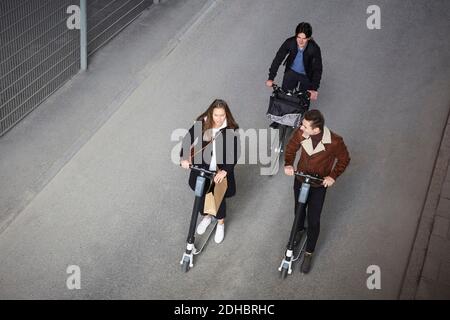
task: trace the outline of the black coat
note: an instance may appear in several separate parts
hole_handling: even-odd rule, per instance
[[[231,197],[235,195],[236,191],[236,186],[234,172],[234,168],[239,158],[240,145],[238,136],[235,130],[228,127],[220,130],[221,134],[216,134],[216,156],[217,168],[227,172],[227,181],[228,187],[224,197]],[[194,126],[192,126],[189,131],[183,139],[180,155],[181,159],[188,159],[189,157],[184,156],[184,150],[190,150],[190,146],[195,142],[196,138],[199,138],[198,141],[202,141],[202,146],[198,145],[194,148],[194,152],[203,148],[203,151],[195,155],[191,163],[205,169],[209,169],[213,146],[209,141],[204,141],[202,137],[195,137],[194,132]],[[189,180],[189,184],[192,190],[195,190],[196,179],[199,174],[198,171],[191,170]],[[210,186],[208,182],[206,187]]]
[[[320,47],[318,45],[313,39],[310,39],[303,53],[303,61],[307,77],[311,82],[311,89],[316,90],[319,88],[322,75],[322,60]],[[286,39],[278,51],[273,61],[269,70],[269,80],[273,80],[276,76],[279,67],[286,57],[284,64],[286,68],[290,68],[298,52],[298,47],[295,36],[290,38]]]

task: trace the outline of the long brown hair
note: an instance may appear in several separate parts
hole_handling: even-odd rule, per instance
[[[202,121],[202,133],[212,128],[214,124],[213,117],[213,110],[216,108],[221,108],[225,110],[227,124],[227,128],[238,129],[239,127],[234,118],[227,103],[221,99],[215,99],[210,105],[207,110],[198,117],[196,121]],[[206,116],[206,121],[205,119]]]

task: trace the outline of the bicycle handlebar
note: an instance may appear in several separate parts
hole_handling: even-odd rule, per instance
[[[287,91],[283,90],[283,88],[274,83],[272,83],[273,92],[281,92],[289,95],[289,94],[298,96],[307,95],[305,96],[309,99],[311,95],[308,91],[297,91],[296,89]]]
[[[322,178],[317,176],[313,176],[308,174],[306,174],[302,172],[295,172],[293,173],[297,176],[305,177],[303,178],[309,179],[316,180],[320,182],[322,182],[325,180]]]
[[[273,90],[276,91],[282,88],[277,85],[278,84],[273,83],[272,86]]]

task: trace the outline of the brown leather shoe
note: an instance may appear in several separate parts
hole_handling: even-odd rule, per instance
[[[303,261],[301,265],[301,272],[305,274],[309,273],[309,272],[311,268],[312,257],[312,253],[309,253],[305,252],[303,259]]]

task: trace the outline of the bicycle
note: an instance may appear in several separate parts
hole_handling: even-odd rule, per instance
[[[272,139],[271,148],[272,161],[271,162],[272,166],[270,171],[272,175],[276,174],[278,170],[279,159],[284,150],[286,139],[289,138],[295,128],[300,127],[303,115],[309,108],[310,102],[310,93],[307,91],[301,91],[296,88],[292,91],[286,91],[277,85],[273,83],[273,91],[270,100],[269,107],[266,114],[269,120],[278,125],[278,135],[278,139]]]

